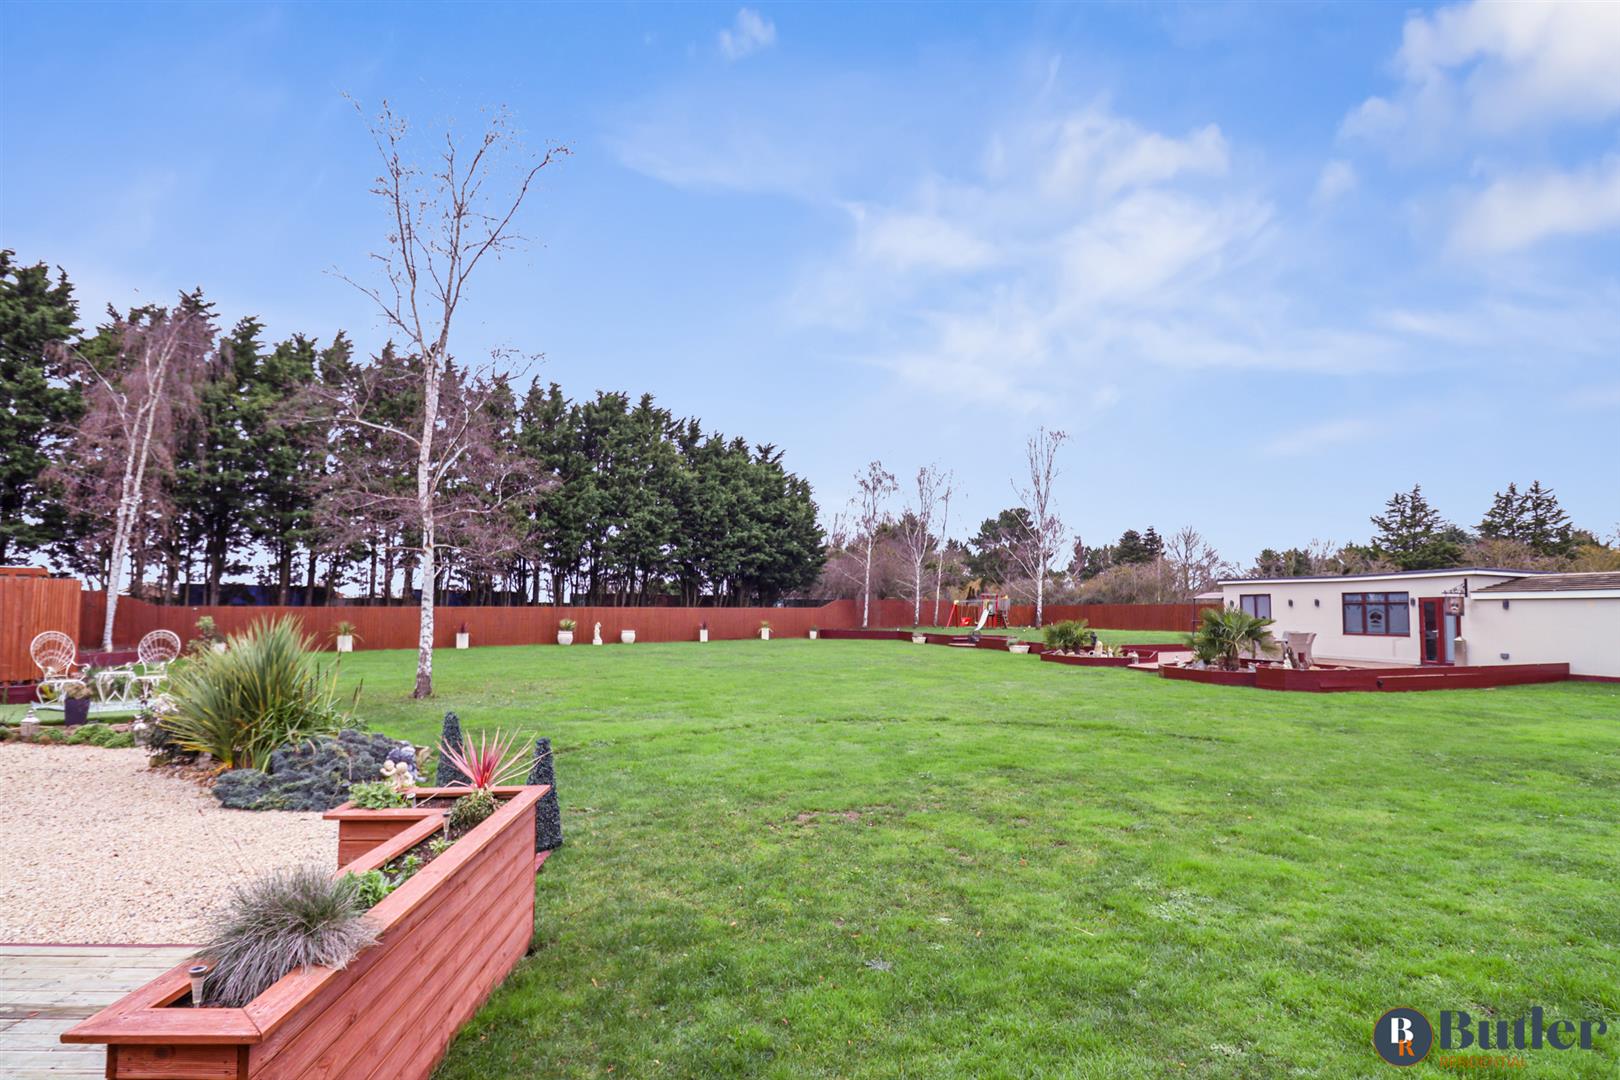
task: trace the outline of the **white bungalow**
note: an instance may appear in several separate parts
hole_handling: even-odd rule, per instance
[[[1219,582],[1222,604],[1273,619],[1279,641],[1283,632],[1315,633],[1312,654],[1320,662],[1381,665],[1479,665],[1569,662],[1572,675],[1620,678],[1620,572],[1545,574],[1483,567],[1341,576],[1230,579]]]

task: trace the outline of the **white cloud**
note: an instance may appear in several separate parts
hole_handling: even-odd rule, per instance
[[[1620,154],[1613,154],[1595,166],[1574,172],[1547,171],[1512,175],[1499,179],[1469,198],[1453,224],[1450,241],[1453,249],[1464,254],[1515,252],[1550,237],[1583,235],[1620,227]]]
[[[721,30],[718,36],[718,42],[721,53],[729,60],[737,60],[770,47],[776,40],[775,24],[751,8],[743,7],[738,12],[732,26]]]
[[[1408,18],[1394,65],[1402,84],[1394,96],[1370,98],[1347,116],[1342,129],[1345,135],[1381,139],[1401,136],[1439,140],[1456,123],[1480,132],[1503,134],[1548,121],[1598,122],[1620,111],[1620,4],[1588,0],[1546,0],[1521,3],[1475,0]]]
[[[1325,421],[1284,432],[1270,441],[1262,448],[1264,453],[1281,456],[1306,455],[1327,449],[1364,440],[1380,432],[1377,425],[1364,419],[1345,418]]]
[[[1340,159],[1328,161],[1319,175],[1313,195],[1313,202],[1320,206],[1332,204],[1356,188],[1359,181],[1356,171],[1350,162]]]
[[[861,257],[901,269],[925,269],[930,267],[950,271],[966,271],[986,266],[995,257],[992,247],[958,224],[927,213],[870,211],[858,205],[851,210],[857,224],[856,248]]]

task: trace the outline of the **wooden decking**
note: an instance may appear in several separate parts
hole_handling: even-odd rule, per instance
[[[63,1045],[58,1039],[62,1032],[179,963],[195,950],[195,946],[173,945],[140,946],[92,945],[0,945],[0,1076],[8,1080],[61,1080],[105,1077],[106,1051],[101,1045]]]

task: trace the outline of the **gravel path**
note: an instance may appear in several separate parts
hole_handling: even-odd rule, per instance
[[[336,825],[314,813],[237,811],[222,808],[210,793],[189,781],[147,770],[145,751],[84,746],[50,746],[4,742],[0,750],[0,941],[67,943],[181,943],[201,941],[203,919],[227,897],[234,884],[264,868],[312,862],[330,868],[336,865]]]

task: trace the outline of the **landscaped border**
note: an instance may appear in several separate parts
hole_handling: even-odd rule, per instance
[[[534,849],[536,806],[548,786],[497,788],[498,810],[373,907],[368,915],[380,929],[379,941],[343,969],[305,968],[285,976],[243,1009],[175,1006],[190,991],[185,965],[178,966],[63,1034],[63,1042],[108,1044],[108,1078],[292,1078],[306,1075],[428,1077],[456,1033],[527,951],[533,934],[537,858]],[[340,873],[377,869],[441,829],[443,809],[359,810],[345,804],[327,815],[340,823]],[[454,789],[421,789],[422,797],[465,793]],[[387,823],[379,840],[367,820]]]
[[[1236,671],[1166,666],[1159,669],[1160,676],[1167,679],[1283,691],[1322,692],[1387,692],[1483,688],[1566,681],[1570,676],[1568,663],[1550,664],[1494,665],[1451,667],[1435,666],[1388,668],[1315,668],[1300,670],[1280,665],[1267,665]]]

